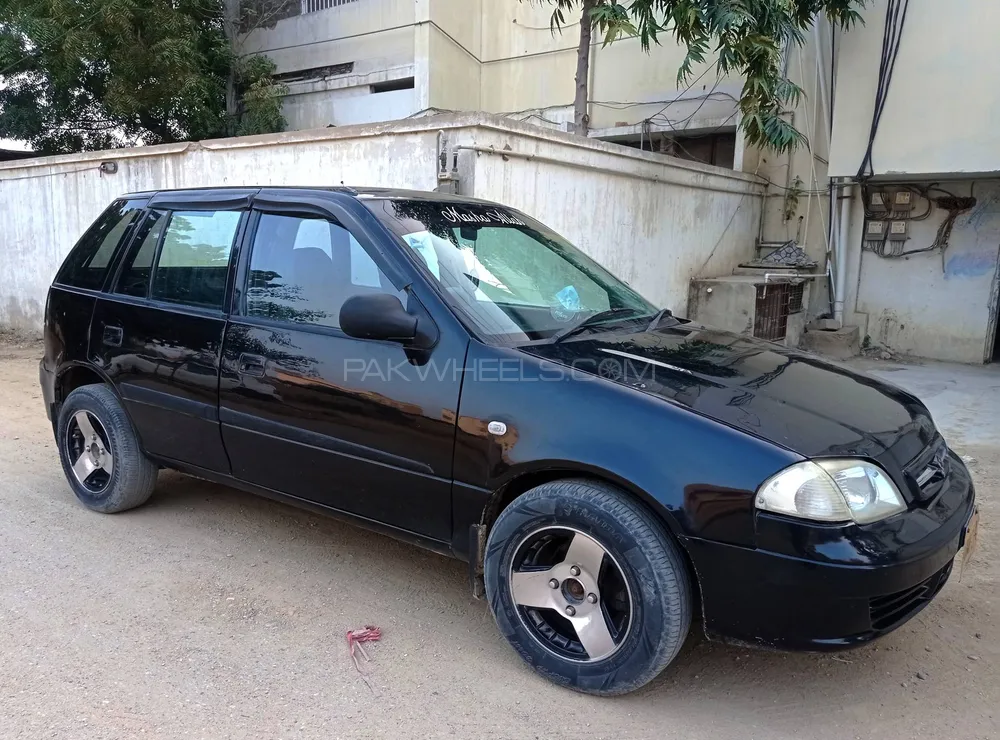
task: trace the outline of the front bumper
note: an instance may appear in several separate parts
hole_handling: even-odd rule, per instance
[[[834,650],[867,642],[899,627],[926,606],[946,583],[976,505],[970,474],[959,458],[953,456],[949,479],[938,495],[926,504],[872,525],[844,527],[807,524],[793,519],[757,513],[757,550],[699,539],[686,539],[684,543],[695,569],[701,591],[706,634],[712,637],[782,649],[805,650]]]

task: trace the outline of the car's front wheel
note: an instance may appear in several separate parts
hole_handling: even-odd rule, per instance
[[[78,499],[90,509],[104,513],[116,513],[136,507],[146,502],[155,488],[158,467],[144,455],[129,419],[114,393],[105,385],[88,385],[76,389],[67,397],[60,410],[56,432],[61,460],[66,476]]]
[[[512,646],[530,666],[548,679],[582,692],[606,695],[622,694],[637,689],[657,676],[677,655],[688,632],[691,618],[690,582],[679,549],[661,523],[631,498],[612,486],[585,480],[565,480],[544,484],[515,499],[499,516],[488,538],[484,567],[488,599],[499,627]]]

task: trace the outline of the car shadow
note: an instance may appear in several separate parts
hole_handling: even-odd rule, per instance
[[[157,519],[170,516],[195,536],[215,538],[235,565],[258,558],[281,559],[287,570],[297,567],[301,573],[337,574],[349,568],[349,583],[371,585],[373,609],[384,616],[399,608],[399,592],[412,594],[429,620],[436,611],[448,613],[441,637],[446,645],[450,634],[480,634],[486,659],[504,664],[520,680],[538,680],[537,691],[562,691],[533,676],[492,627],[487,605],[470,597],[466,564],[352,525],[220,485],[167,471],[161,473],[157,492],[147,505],[125,516]],[[725,701],[726,712],[744,710],[753,715],[766,709],[773,718],[795,723],[816,716],[819,706],[825,711],[879,702],[888,680],[898,691],[920,685],[915,675],[927,650],[947,649],[943,637],[935,637],[924,622],[935,617],[936,602],[908,624],[874,644],[846,652],[830,654],[782,653],[707,641],[697,620],[679,656],[658,678],[635,693],[609,700],[642,714],[653,704],[662,712],[717,711]],[[282,584],[293,594],[299,586],[293,581]],[[571,693],[569,702],[588,699]],[[310,586],[302,582],[302,597]]]

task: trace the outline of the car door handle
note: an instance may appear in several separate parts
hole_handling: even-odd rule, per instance
[[[123,331],[122,327],[104,325],[102,338],[103,344],[114,347],[121,347],[123,340]]]
[[[242,353],[239,359],[238,374],[256,377],[262,377],[265,372],[265,358],[257,355]]]

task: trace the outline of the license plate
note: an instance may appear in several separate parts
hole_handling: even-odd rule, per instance
[[[974,556],[978,543],[979,517],[978,508],[973,514],[969,522],[965,533],[963,546],[959,554],[962,572]]]

